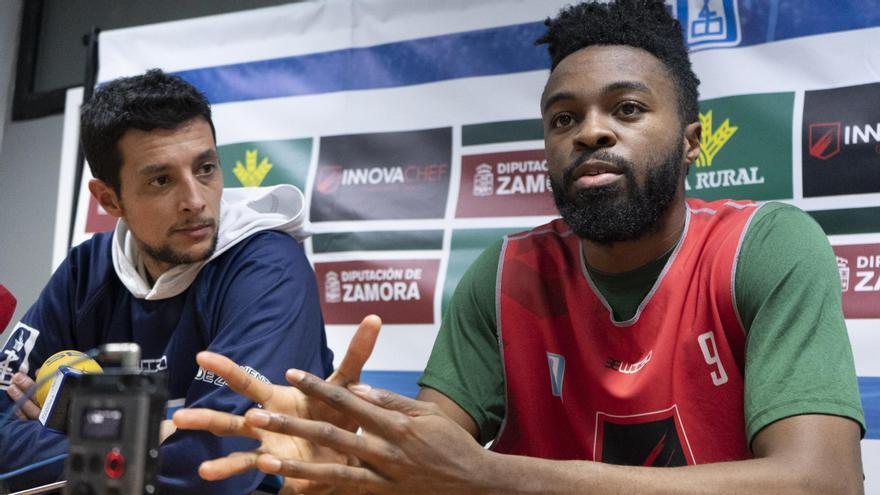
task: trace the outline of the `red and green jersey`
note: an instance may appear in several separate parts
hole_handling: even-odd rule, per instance
[[[743,233],[758,204],[727,201],[708,203],[691,199],[682,236],[655,283],[632,318],[618,322],[584,268],[581,243],[562,219],[505,240],[499,266],[499,330],[505,374],[507,415],[492,449],[505,453],[557,459],[584,459],[631,465],[672,466],[749,458],[744,431],[743,402],[745,334],[733,302],[733,275]]]
[[[834,254],[819,225],[803,212],[780,202],[744,209],[744,216],[757,209],[745,229],[735,269],[704,265],[729,260],[730,251],[723,256],[710,252],[731,232],[705,225],[710,233],[699,250],[690,241],[698,222],[719,222],[711,215],[692,212],[688,232],[672,252],[627,273],[607,274],[592,269],[576,248],[566,252],[564,274],[554,260],[540,260],[541,275],[550,279],[574,277],[567,286],[522,280],[514,291],[530,289],[534,299],[527,306],[547,307],[556,319],[582,318],[587,311],[597,311],[604,335],[555,336],[568,326],[553,327],[553,335],[530,348],[527,340],[518,345],[533,353],[524,383],[535,383],[525,398],[547,408],[561,406],[569,417],[566,422],[545,414],[543,409],[509,403],[506,372],[512,364],[509,344],[514,337],[503,324],[511,302],[504,302],[498,279],[502,242],[491,244],[467,270],[454,293],[420,384],[442,392],[471,416],[477,425],[481,444],[497,438],[505,420],[503,437],[511,433],[512,412],[538,424],[541,430],[531,436],[541,449],[541,437],[577,439],[572,456],[615,462],[625,454],[628,464],[660,463],[670,441],[691,444],[680,456],[701,463],[709,461],[694,439],[714,436],[717,421],[740,417],[736,431],[714,437],[719,453],[741,452],[763,428],[777,420],[799,414],[828,414],[846,417],[864,425],[851,351],[841,309],[840,285]],[[743,349],[737,350],[735,331],[688,327],[717,309],[719,321],[729,321],[731,308],[738,313],[746,336]],[[587,403],[583,396],[600,382],[583,385],[583,374],[602,377],[611,387],[604,402]],[[634,336],[648,320],[683,322],[679,332],[667,340],[670,324]],[[716,395],[739,380],[741,402],[727,397],[716,403]],[[578,292],[579,299],[561,301],[560,291],[579,286],[592,300]],[[677,380],[686,382],[698,396],[681,398]],[[691,256],[700,263],[689,279],[678,268],[691,266]],[[671,368],[663,379],[652,375],[661,367]],[[571,235],[561,240],[560,257],[565,243],[578,243]],[[662,295],[674,283],[679,294]],[[685,313],[677,299],[694,305]],[[503,363],[499,339],[503,336],[505,342]],[[652,346],[648,335],[664,340]],[[517,442],[501,438],[500,447]],[[642,451],[627,447],[639,441]],[[656,431],[675,432],[675,436],[663,436]],[[649,418],[664,427],[650,426]],[[561,396],[553,395],[555,382]]]

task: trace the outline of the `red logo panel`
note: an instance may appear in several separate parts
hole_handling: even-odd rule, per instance
[[[809,154],[819,159],[826,160],[836,155],[840,152],[840,132],[841,122],[832,122],[828,123],[817,123],[809,125]]]
[[[385,323],[408,324],[434,324],[433,307],[439,260],[359,260],[355,261],[315,263],[315,270],[321,295],[321,305],[325,320],[329,324],[357,324],[368,314],[378,314]]]
[[[99,205],[93,196],[89,196],[89,201],[86,220],[85,232],[90,234],[113,230],[117,222],[117,218],[110,215]]]
[[[854,319],[880,318],[880,244],[862,244],[860,245],[850,245],[834,246],[841,282],[843,311],[845,318]]]
[[[530,216],[558,215],[550,186],[549,175],[543,149],[518,151],[462,156],[460,188],[456,216],[460,218],[481,217]]]

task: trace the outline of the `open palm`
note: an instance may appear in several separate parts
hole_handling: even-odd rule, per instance
[[[244,436],[260,441],[260,446],[252,452],[237,452],[202,463],[198,475],[207,480],[224,479],[255,468],[259,454],[270,454],[279,458],[296,459],[322,463],[348,463],[349,457],[332,449],[320,446],[302,438],[250,427],[243,416],[207,409],[181,409],[174,414],[173,420],[177,428],[208,431],[219,436]],[[197,361],[200,366],[224,378],[230,389],[256,402],[264,410],[300,418],[327,422],[349,431],[355,431],[358,424],[318,399],[310,398],[294,387],[265,383],[251,376],[230,359],[218,354],[206,351],[198,354]],[[372,352],[382,321],[375,315],[369,315],[361,322],[338,369],[326,381],[344,387],[359,381],[362,368]],[[302,493],[321,493],[329,491],[329,487],[305,480],[285,478],[281,494]]]

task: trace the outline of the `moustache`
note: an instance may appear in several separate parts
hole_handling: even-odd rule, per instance
[[[618,168],[623,175],[631,178],[633,174],[634,165],[631,161],[606,151],[601,150],[599,151],[587,151],[582,153],[573,159],[565,168],[563,172],[563,183],[567,186],[573,183],[572,177],[576,169],[584,163],[591,160],[606,162],[611,164]]]

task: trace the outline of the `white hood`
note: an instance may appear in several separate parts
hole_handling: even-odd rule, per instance
[[[310,235],[305,228],[306,217],[303,196],[300,190],[290,184],[269,187],[224,189],[221,200],[218,240],[216,249],[210,259],[194,263],[174,266],[160,276],[152,287],[146,282],[146,269],[143,263],[141,251],[124,222],[120,218],[115,229],[112,242],[112,259],[116,274],[133,296],[140,299],[155,300],[170,298],[182,293],[191,285],[203,266],[241,241],[260,231],[267,230],[278,230],[286,233],[300,242]]]

